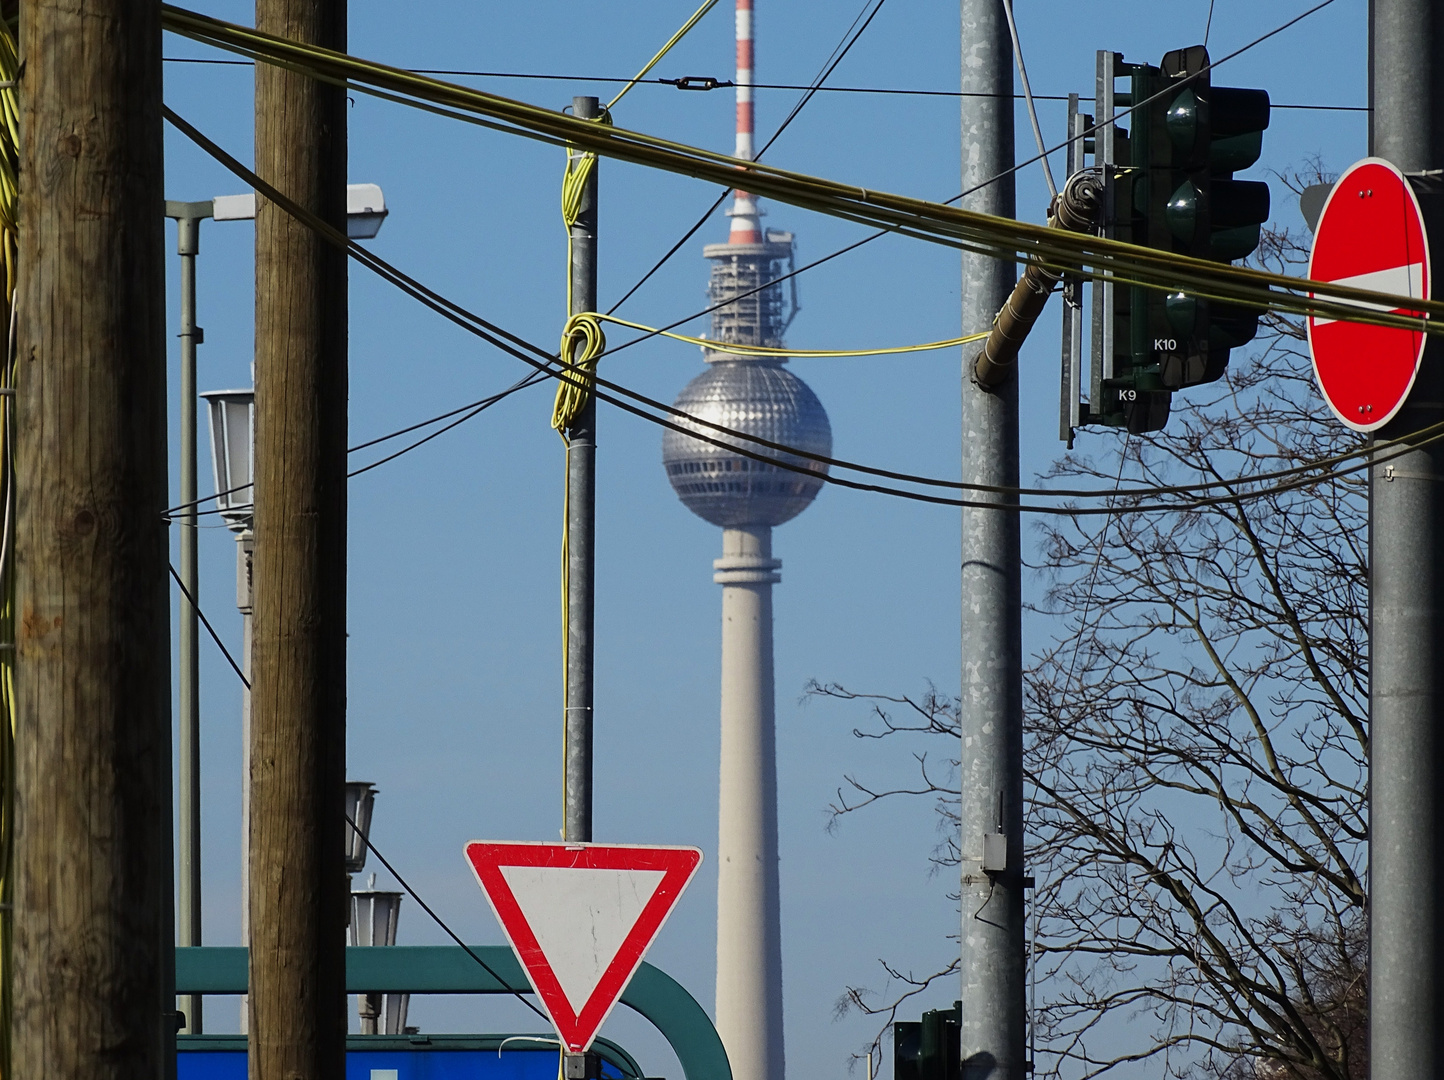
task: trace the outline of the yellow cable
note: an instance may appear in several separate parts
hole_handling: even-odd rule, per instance
[[[933,351],[955,347],[986,339],[988,331],[916,345],[840,350],[816,350],[746,345],[718,341],[659,329],[639,323],[600,313],[584,313],[572,317],[571,323],[584,319],[604,321],[705,348],[716,352],[750,356],[786,358],[791,357],[832,358],[903,354]]]
[[[579,313],[570,317],[564,326],[559,353],[564,363],[571,365],[574,372],[581,374],[580,385],[575,378],[559,380],[550,425],[567,441],[567,433],[587,404],[595,384],[598,357],[605,350],[606,340],[597,316],[592,313]]]
[[[718,0],[706,0],[697,10],[606,106],[608,111],[616,105],[640,80],[644,78],[667,53],[714,7]]]
[[[569,316],[562,332],[560,355],[583,372],[582,386],[570,380],[559,381],[551,421],[566,446],[566,475],[569,479],[571,445],[567,433],[584,409],[594,389],[597,358],[605,349],[605,336],[597,319],[588,313],[572,314],[573,303],[571,230],[580,214],[587,185],[597,164],[596,151],[580,151],[569,143],[562,185],[562,215],[567,234],[566,300]],[[563,772],[566,776],[569,685],[569,482],[564,486],[563,531],[561,549],[563,696],[564,705]],[[592,121],[611,127],[611,110],[719,1],[706,0]],[[565,784],[563,788],[563,812],[565,820]]]
[[[0,645],[0,721],[0,1080],[11,1078],[11,1024],[13,1012],[12,971],[14,876],[15,752],[16,705],[14,675],[16,639],[15,626],[15,568],[13,513],[14,497],[13,396],[0,396],[0,521],[9,524],[8,534],[0,538],[0,547],[7,555],[0,567]],[[14,85],[20,68],[12,27],[0,22],[0,259],[3,263],[3,300],[0,304],[0,332],[5,335],[0,351],[0,388],[14,390],[15,365],[9,347],[16,281],[17,211],[19,127],[18,93]]]
[[[1037,260],[1092,279],[1129,277],[1148,289],[1198,295],[1294,315],[1311,315],[1444,336],[1444,300],[1409,298],[1173,254],[1139,245],[1020,222],[799,173],[624,129],[607,131],[539,107],[314,46],[308,46],[165,4],[161,5],[164,28],[193,39],[365,93],[395,98],[391,91],[491,119],[471,121],[551,143],[573,144],[614,158],[733,186],[739,169],[745,171],[749,192],[911,237],[1016,261]]]

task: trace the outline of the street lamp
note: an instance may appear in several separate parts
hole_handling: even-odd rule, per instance
[[[179,623],[179,873],[177,937],[179,946],[201,945],[200,756],[198,618],[196,349],[205,340],[196,318],[196,266],[201,222],[209,217],[219,221],[254,219],[255,193],[194,202],[165,201],[165,216],[177,221],[181,274],[181,328],[179,509],[175,517],[180,529],[178,578],[189,600],[182,596]],[[249,680],[251,628],[250,560],[252,547],[251,516],[250,400],[228,399],[252,391],[232,391],[200,395],[211,401],[212,448],[225,447],[224,458],[214,456],[223,518],[238,535],[237,603],[244,617],[244,672]],[[381,188],[373,183],[347,186],[347,233],[354,239],[374,239],[388,213]],[[243,776],[243,859],[249,864],[249,689],[243,690],[243,728],[245,772]],[[180,1001],[185,1033],[201,1033],[201,996],[187,994]],[[242,901],[242,940],[249,945],[248,895]],[[221,480],[244,474],[245,491],[232,491],[237,485]],[[245,447],[242,456],[235,453],[243,433]],[[246,1024],[246,1004],[242,1001],[242,1031]],[[239,409],[247,414],[245,424],[240,423]]]
[[[367,889],[354,891],[351,895],[350,943],[354,946],[395,946],[402,894],[396,891],[376,890],[374,873]],[[361,1034],[404,1035],[410,994],[400,993],[361,992],[357,995]]]
[[[253,521],[254,389],[208,391],[199,396],[208,403],[213,466],[218,495],[214,500],[222,518],[233,531],[243,534],[250,530]]]
[[[371,782],[347,781],[345,792],[345,810],[348,821],[345,827],[345,862],[347,875],[359,873],[364,869],[367,854],[369,834],[374,800],[377,790]]]
[[[347,237],[356,240],[371,239],[375,237],[388,213],[381,188],[374,184],[353,184],[347,186]],[[254,192],[237,195],[217,197],[213,202],[215,220],[251,220],[256,216]]]

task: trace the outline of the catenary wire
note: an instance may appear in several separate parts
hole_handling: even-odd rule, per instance
[[[621,84],[632,80],[619,77],[449,69],[407,68],[414,74],[442,76]],[[1018,101],[1026,100],[1022,94],[1004,95],[986,93],[912,88],[820,86],[816,92],[950,98],[979,97],[1009,97]],[[656,78],[639,80],[638,85],[666,86],[689,91],[696,91],[735,88],[735,82],[709,77],[692,76],[676,78]],[[1271,108],[1277,110],[1305,110],[1355,112],[1370,112],[1369,106],[1272,103]],[[255,61],[186,57],[165,57],[165,62],[197,65],[254,67]],[[807,84],[754,83],[750,86],[755,90],[805,91],[813,88]],[[1033,100],[1066,103],[1071,95],[1035,94]],[[1079,101],[1094,101],[1092,97],[1080,96]]]
[[[1069,516],[1085,516],[1114,513],[1175,512],[1245,501],[1315,484],[1360,470],[1444,438],[1444,423],[1423,430],[1412,437],[1369,449],[1370,458],[1361,464],[1312,477],[1303,476],[1317,466],[1299,466],[1296,480],[1270,489],[1198,499],[1188,502],[1129,506],[1117,511],[1111,507],[1041,506],[937,496],[837,477],[701,433],[699,426],[792,456],[869,474],[893,477],[903,475],[813,454],[708,421],[596,376],[594,396],[648,421],[742,456],[839,486],[936,504]],[[575,384],[583,381],[571,365],[560,363],[557,357],[490,322],[418,282],[285,197],[166,106],[164,110],[167,120],[278,206],[380,276],[443,317],[548,376]],[[988,486],[903,476],[909,482],[967,490],[997,490]],[[690,427],[647,411],[641,405],[685,421]],[[1383,456],[1378,451],[1397,447],[1397,453]],[[1156,495],[1154,488],[1141,497]],[[1231,483],[1249,483],[1242,478]]]

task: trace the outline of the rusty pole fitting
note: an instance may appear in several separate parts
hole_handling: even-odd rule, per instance
[[[974,362],[972,379],[981,389],[990,390],[999,386],[1015,364],[1020,348],[1046,304],[1048,297],[1061,279],[1063,270],[1047,268],[1035,260],[1030,260],[1022,276],[995,319],[990,333]],[[1081,171],[1072,175],[1050,207],[1049,222],[1051,227],[1076,232],[1089,232],[1095,227],[1101,208],[1102,185],[1098,176],[1090,171]]]

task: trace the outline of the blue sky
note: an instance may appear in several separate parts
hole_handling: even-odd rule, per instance
[[[551,390],[539,386],[351,484],[349,775],[379,784],[373,839],[468,941],[502,941],[461,853],[466,839],[552,839],[560,824],[559,540],[563,447],[548,425]],[[926,858],[937,840],[929,807],[896,805],[826,833],[826,806],[845,773],[906,777],[907,757],[852,739],[856,710],[798,700],[809,678],[889,693],[956,686],[959,627],[956,511],[831,488],[774,539],[785,569],[775,596],[786,1038],[793,1077],[835,1076],[873,1031],[868,1019],[834,1020],[834,1004],[848,983],[883,988],[878,957],[924,972],[946,957],[956,916]],[[660,429],[603,407],[598,464],[597,840],[715,845],[719,589],[710,579],[721,536],[675,501],[660,466]],[[559,151],[358,96],[350,113],[350,179],[382,184],[391,213],[374,250],[445,294],[538,344],[553,346],[565,312]],[[561,82],[491,78],[465,81],[549,107],[609,89],[586,76],[629,76],[692,10],[692,0],[375,3],[351,3],[351,52],[402,66],[571,75]],[[519,364],[445,323],[353,264],[351,291],[351,432],[355,443],[497,391],[523,374]],[[775,164],[914,196],[949,198],[960,186],[956,99],[820,93],[768,155]],[[959,326],[958,256],[949,249],[890,237],[805,275],[790,344],[811,349],[914,343],[977,329]],[[837,456],[940,476],[957,473],[959,356],[794,361],[830,412]],[[1091,92],[1097,48],[1156,63],[1165,51],[1202,40],[1208,0],[1021,0],[1017,15],[1035,93]],[[1215,83],[1268,88],[1276,104],[1365,104],[1365,0],[1340,0],[1217,70]],[[239,940],[239,686],[217,650],[202,642],[206,943]],[[714,187],[613,163],[601,165],[600,295],[609,306],[715,199]],[[958,84],[958,15],[955,5],[889,0],[831,84],[949,90]],[[200,388],[248,386],[252,341],[252,229],[236,222],[204,225],[199,268]],[[757,0],[758,81],[808,83],[861,9],[863,0]],[[252,83],[249,69],[168,63],[167,103],[242,159],[251,160]],[[726,89],[700,94],[643,85],[618,106],[618,124],[722,150],[731,148],[733,100]],[[1318,154],[1336,171],[1366,153],[1363,113],[1275,109],[1257,179]],[[650,956],[711,1008],[716,880],[706,864]],[[1058,455],[1056,307],[1023,350],[1023,473],[1032,476]],[[655,326],[704,307],[703,244],[726,237],[720,214],[620,312]],[[602,362],[607,376],[667,401],[703,366],[692,347],[653,341]],[[1209,44],[1216,59],[1312,6],[1302,0],[1216,0]],[[239,645],[232,536],[219,526],[202,532],[202,606],[234,649]],[[534,1030],[529,1014],[504,1001],[415,1001],[412,1020],[428,1030]],[[732,77],[732,20],[725,0],[655,73]],[[237,181],[168,129],[167,197],[190,200],[240,191]],[[765,224],[795,231],[804,262],[860,237],[859,227],[772,204]],[[651,1075],[681,1075],[647,1025],[619,1011],[605,1032],[631,1049]],[[1019,175],[1019,216],[1041,222],[1047,192],[1036,165]],[[793,106],[795,91],[758,91],[759,143]],[[409,901],[402,906],[401,943],[442,943],[443,934]],[[179,328],[174,229],[168,234],[170,326]],[[1063,104],[1039,103],[1048,141],[1063,138]],[[1296,206],[1274,180],[1275,220],[1300,229]],[[247,4],[209,0],[201,10],[248,24]],[[207,1030],[234,1030],[234,1008],[214,1003]],[[1042,644],[1054,629],[1036,617],[1025,622],[1025,646]],[[185,40],[167,37],[166,56],[211,56]],[[1031,135],[1020,109],[1017,146],[1031,157]],[[946,986],[917,1007],[950,1004],[957,990]],[[1102,447],[1083,435],[1076,454]]]

